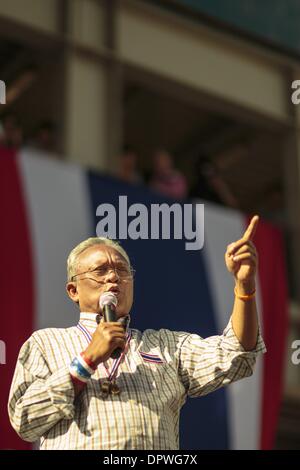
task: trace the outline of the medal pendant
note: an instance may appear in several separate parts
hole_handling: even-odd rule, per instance
[[[120,390],[119,386],[114,382],[111,383],[110,391],[112,395],[116,395],[120,394],[121,391]]]
[[[101,385],[101,390],[103,398],[106,398],[110,392],[110,382],[107,380],[105,380]]]

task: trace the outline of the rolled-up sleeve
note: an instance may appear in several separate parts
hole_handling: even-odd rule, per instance
[[[8,411],[11,424],[20,437],[26,441],[33,442],[37,440],[61,419],[72,419],[74,416],[74,401],[75,393],[68,366],[59,369],[55,371],[50,371],[44,355],[35,339],[32,335],[23,345],[19,354],[10,391],[8,405]]]
[[[236,336],[233,329],[231,318],[222,335],[209,337],[204,339],[195,334],[187,334],[181,343],[179,357],[179,374],[182,382],[186,389],[188,396],[193,397],[203,396],[221,387],[241,379],[252,375],[255,366],[257,355],[266,352],[266,348],[259,329],[256,346],[252,351],[246,351]]]

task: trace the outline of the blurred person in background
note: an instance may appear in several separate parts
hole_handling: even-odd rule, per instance
[[[284,189],[283,185],[281,181],[275,181],[271,186],[267,187],[262,195],[261,199],[264,203],[260,210],[263,218],[270,221],[274,224],[284,227],[286,223],[285,207],[284,194]]]
[[[56,147],[56,127],[54,123],[50,120],[43,120],[39,125],[35,134],[31,145],[36,148],[45,152],[53,152]]]
[[[164,149],[159,149],[154,153],[153,160],[153,172],[149,184],[152,189],[168,197],[176,199],[183,199],[187,197],[188,190],[187,181],[184,175],[176,169],[175,170],[173,159],[169,152]]]
[[[19,149],[23,142],[23,132],[20,124],[18,119],[16,115],[12,113],[8,113],[1,119],[0,138],[0,147],[8,149]]]
[[[189,196],[192,198],[196,198],[203,199],[227,206],[234,208],[239,208],[238,202],[231,190],[220,174],[215,164],[205,156],[200,155],[196,162],[195,169],[197,176],[196,181],[190,191]]]
[[[119,166],[117,174],[117,177],[123,181],[132,184],[142,183],[142,178],[138,170],[138,157],[137,153],[134,148],[129,145],[125,145],[121,154],[119,158]]]

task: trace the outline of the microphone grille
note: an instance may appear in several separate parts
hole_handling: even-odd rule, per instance
[[[109,304],[113,304],[115,308],[116,307],[118,302],[117,298],[113,292],[106,292],[100,296],[99,303],[101,309],[103,309],[104,306]]]

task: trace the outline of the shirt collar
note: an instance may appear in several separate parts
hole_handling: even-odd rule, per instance
[[[100,317],[99,313],[85,312],[80,312],[80,317],[79,321],[89,330],[95,330],[98,324],[99,322],[100,324],[101,315]]]
[[[95,330],[97,326],[100,322],[102,316],[98,313],[86,312],[80,312],[80,323],[81,323],[89,330]],[[130,315],[127,315],[128,318],[126,331],[127,331],[129,326],[130,320]],[[120,321],[120,320],[121,319],[117,320]]]

